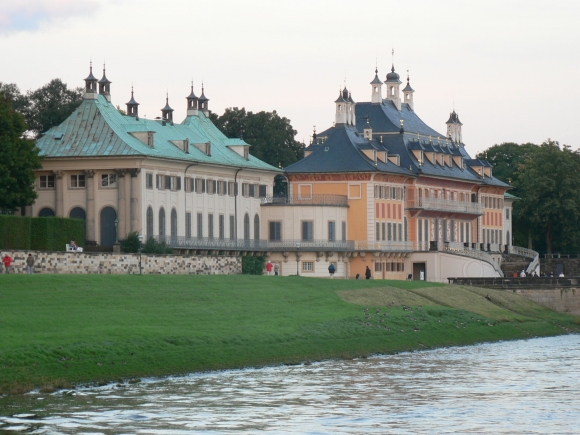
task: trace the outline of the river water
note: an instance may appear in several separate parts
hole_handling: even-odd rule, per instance
[[[164,379],[148,379],[138,384],[120,387],[114,385],[48,394],[32,393],[7,403],[5,397],[0,403],[0,433],[65,434],[146,434],[161,435],[258,433],[287,434],[580,434],[580,335],[563,336],[449,348],[347,361],[329,361],[302,366],[289,366],[208,373]]]

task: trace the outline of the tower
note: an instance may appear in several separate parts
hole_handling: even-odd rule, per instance
[[[379,104],[382,103],[382,87],[383,83],[378,77],[378,70],[379,69],[375,68],[375,76],[372,82],[370,82],[372,90],[371,103],[375,104]]]
[[[461,144],[462,142],[462,124],[459,119],[457,114],[454,109],[450,115],[449,119],[446,123],[447,127],[447,135],[453,142]]]
[[[133,93],[133,86],[132,88],[131,94],[131,98],[130,100],[126,105],[127,109],[126,111],[128,116],[130,116],[135,117],[138,121],[138,105],[139,105],[134,98]]]
[[[105,72],[105,65],[103,65],[103,77],[99,80],[98,85],[99,83],[99,94],[103,95],[108,102],[111,102],[110,88],[110,84],[113,83],[107,79]]]
[[[414,91],[411,86],[410,83],[409,78],[409,74],[407,74],[407,84],[405,88],[403,89],[404,99],[404,103],[408,105],[410,109],[414,110],[413,101],[413,95]]]
[[[395,72],[394,63],[392,66],[391,72],[387,74],[385,83],[387,88],[386,100],[389,100],[393,102],[398,110],[401,111],[401,104],[400,93],[399,88],[401,83],[399,74]]]
[[[335,124],[337,125],[346,124],[347,120],[347,106],[348,102],[344,99],[342,91],[339,91],[339,96],[337,100],[335,100],[336,109],[335,116]]]
[[[205,96],[203,82],[202,83],[202,93],[198,100],[198,109],[204,112],[205,115],[207,116],[209,113],[208,105],[209,99]]]
[[[198,103],[199,99],[195,94],[193,88],[193,83],[192,81],[191,87],[191,91],[190,96],[186,97],[187,101],[187,116],[197,116],[198,114]]]
[[[166,95],[166,106],[162,109],[162,120],[165,121],[173,122],[172,115],[172,114],[174,110],[169,106],[168,101],[168,95]]]
[[[97,78],[93,76],[92,69],[92,61],[90,64],[90,73],[88,77],[84,79],[85,81],[85,90],[84,99],[97,99]]]

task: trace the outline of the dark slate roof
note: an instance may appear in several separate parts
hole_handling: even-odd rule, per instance
[[[394,65],[393,65],[390,73],[387,74],[386,79],[387,82],[392,82],[401,83],[399,74],[395,72],[395,70]]]
[[[406,87],[403,90],[403,92],[414,92],[414,90],[411,86],[409,82],[409,81],[408,79]]]
[[[370,118],[370,123],[373,133],[398,133],[400,129],[400,120],[404,120],[404,128],[405,132],[419,133],[426,136],[439,137],[445,140],[445,136],[439,133],[425,124],[407,104],[402,104],[402,110],[399,112],[393,102],[389,100],[385,100],[382,104],[373,104],[369,102],[360,102],[356,104],[355,109],[357,130],[362,131],[366,125],[366,117]]]
[[[103,69],[103,76],[99,81],[99,83],[104,84],[108,84],[112,83],[112,82],[108,80],[105,73],[105,69]]]
[[[328,137],[323,143],[321,138],[319,142],[309,146],[306,150],[313,151],[310,155],[299,161],[285,168],[286,173],[329,173],[352,172],[377,172],[408,175],[414,175],[409,170],[390,162],[386,163],[378,160],[376,164],[363,153],[361,149],[372,149],[388,151],[383,145],[376,141],[370,141],[357,132],[354,126],[342,124],[317,134],[317,138]]]
[[[130,105],[139,105],[139,104],[134,98],[133,93],[133,89],[131,92],[131,100],[127,103],[125,104]]]
[[[201,112],[196,116],[189,116],[180,124],[132,117],[121,114],[114,105],[106,100],[102,94],[95,100],[84,100],[78,108],[61,124],[48,130],[36,143],[41,155],[46,158],[72,158],[130,156],[152,157],[252,169],[281,172],[278,168],[272,166],[250,155],[248,161],[229,146],[250,146],[239,138],[228,138]],[[147,133],[154,132],[154,147],[150,147],[130,133]],[[191,144],[188,154],[171,141],[186,140]],[[211,156],[207,155],[193,145],[211,143]],[[61,140],[56,140],[54,136],[60,136]]]
[[[202,86],[202,93],[200,97],[199,96],[199,101],[209,101],[209,99],[205,96],[204,92],[204,88]]]
[[[195,94],[193,89],[193,85],[191,85],[191,92],[189,96],[185,98],[189,100],[192,99],[198,99],[198,98]]]
[[[450,115],[449,120],[445,123],[448,124],[458,124],[463,125],[460,121],[456,112],[453,109],[453,111]]]
[[[372,82],[369,83],[372,84],[381,84],[382,86],[383,82],[379,79],[378,74],[378,69],[375,69],[375,76]]]

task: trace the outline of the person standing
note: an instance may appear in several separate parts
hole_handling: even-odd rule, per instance
[[[9,269],[11,265],[12,259],[7,253],[3,258],[3,262],[5,267],[5,273],[8,274],[9,274]]]
[[[268,261],[267,265],[266,266],[267,274],[268,276],[271,274],[273,267],[273,263],[272,265],[271,261]]]
[[[29,252],[27,259],[26,258],[27,269],[27,273],[29,274],[33,274],[34,272],[34,266],[35,260]]]
[[[371,271],[369,267],[367,265],[366,267],[365,276],[367,280],[371,278]]]
[[[275,263],[274,268],[275,276],[278,276],[279,274],[279,263]]]
[[[330,275],[331,280],[332,279],[336,270],[334,263],[330,263],[328,269]]]

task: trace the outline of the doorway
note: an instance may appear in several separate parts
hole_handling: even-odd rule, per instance
[[[422,262],[424,263],[413,263],[413,275],[412,279],[414,280],[421,281],[425,281],[427,280],[426,269],[426,263]]]

